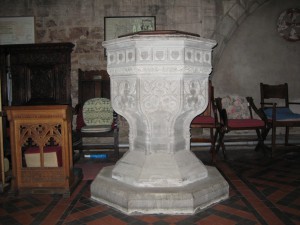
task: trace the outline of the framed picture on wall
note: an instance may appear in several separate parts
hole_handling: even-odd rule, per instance
[[[0,45],[15,44],[31,44],[35,43],[35,22],[34,17],[0,17]]]
[[[120,36],[124,35],[141,31],[151,31],[156,29],[156,20],[155,16],[135,16],[131,17],[104,17],[104,41],[109,40],[117,38]]]

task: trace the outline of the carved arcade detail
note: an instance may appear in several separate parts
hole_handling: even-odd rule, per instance
[[[59,104],[67,104],[71,105],[71,79],[70,75],[71,65],[71,53],[74,46],[72,43],[40,43],[38,44],[30,44],[10,45],[0,46],[6,56],[7,56],[6,69],[11,71],[11,76],[8,78],[4,73],[1,78],[2,80],[2,95],[4,100],[3,105],[10,105],[9,101],[12,100],[11,105],[36,105]],[[10,79],[13,86],[7,88],[7,79]],[[13,92],[11,97],[8,91],[9,88],[12,88]]]
[[[62,193],[69,196],[71,186],[74,181],[73,171],[71,129],[71,119],[72,113],[70,107],[65,105],[53,105],[51,106],[17,106],[5,107],[10,124],[12,153],[12,170],[14,179],[12,179],[12,191],[16,192],[19,191],[32,191],[40,189],[48,190],[54,193]]]

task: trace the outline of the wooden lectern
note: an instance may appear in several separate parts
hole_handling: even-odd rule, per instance
[[[62,194],[66,197],[70,196],[72,190],[80,180],[73,173],[72,148],[71,123],[72,114],[70,106],[64,105],[49,105],[45,106],[13,106],[5,108],[10,126],[10,138],[12,158],[12,176],[11,192],[42,193],[57,193]]]

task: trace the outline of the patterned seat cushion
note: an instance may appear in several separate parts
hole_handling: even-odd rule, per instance
[[[98,129],[100,128],[99,126],[110,127],[112,127],[111,126],[113,122],[113,111],[110,100],[105,98],[94,98],[85,102],[83,108],[82,112],[83,114],[83,119],[86,126],[98,126]],[[92,128],[95,129],[95,127]]]
[[[250,117],[250,113],[248,107],[248,103],[245,97],[237,96],[227,96],[223,98],[222,99],[222,107],[226,110],[228,118],[229,119],[249,119]]]

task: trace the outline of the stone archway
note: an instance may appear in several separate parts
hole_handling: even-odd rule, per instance
[[[224,49],[231,37],[244,20],[257,9],[270,0],[259,1],[245,0],[238,0],[238,1],[231,3],[230,2],[226,4],[223,2],[217,1],[215,2],[216,8],[216,15],[222,15],[217,21],[216,29],[211,38],[217,41],[218,44],[213,53],[213,65],[215,66],[218,62],[222,55]],[[226,12],[223,15],[222,12]]]

